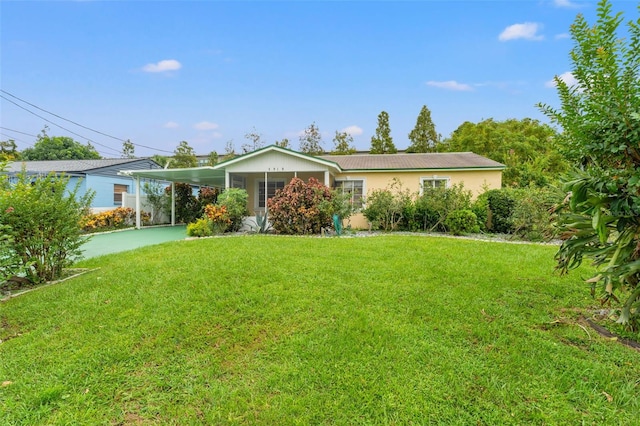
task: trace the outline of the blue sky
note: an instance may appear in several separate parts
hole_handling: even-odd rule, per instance
[[[314,121],[322,132],[324,147],[329,150],[336,130],[352,133],[357,149],[368,150],[380,111],[388,111],[394,145],[403,150],[422,106],[427,104],[438,132],[446,137],[463,123],[528,117],[546,121],[534,104],[541,102],[558,105],[556,90],[549,83],[556,74],[570,78],[569,52],[573,44],[567,33],[578,12],[594,24],[597,2],[572,0],[470,1],[327,1],[323,2],[215,1],[0,1],[0,79],[1,93],[0,139],[16,139],[20,150],[30,146],[46,123],[50,134],[69,136],[85,144],[89,139],[104,157],[119,157],[123,138],[154,149],[136,146],[136,155],[168,154],[184,139],[199,153],[223,152],[228,141],[232,141],[238,152],[248,132],[257,131],[267,144],[286,137],[297,150],[299,133]],[[614,10],[623,12],[625,21],[638,18],[637,1],[613,1]],[[76,126],[63,118],[91,129]]]

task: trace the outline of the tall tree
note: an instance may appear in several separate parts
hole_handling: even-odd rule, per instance
[[[235,149],[235,145],[232,139],[228,141],[227,140],[225,147],[225,151],[223,155],[225,160],[231,159],[237,156]]]
[[[314,122],[305,129],[303,133],[299,138],[300,147],[300,151],[312,155],[320,155],[324,153],[324,149],[322,147],[322,139],[321,134],[318,128]]]
[[[378,123],[375,135],[371,139],[370,154],[377,154],[396,153],[397,151],[390,134],[389,120],[389,116],[386,111],[382,111],[378,116]]]
[[[597,270],[596,275],[587,281],[601,296],[602,303],[618,301],[617,294],[626,296],[617,321],[636,330],[640,329],[640,189],[640,26],[640,18],[628,22],[626,38],[618,38],[622,15],[613,13],[611,2],[602,0],[598,3],[596,24],[590,27],[582,15],[578,15],[570,30],[574,45],[570,54],[575,85],[570,85],[557,76],[555,80],[561,105],[560,110],[545,104],[538,105],[550,119],[562,127],[561,140],[567,154],[576,164],[575,172],[563,180],[564,188],[570,196],[565,213],[560,220],[563,242],[556,256],[559,269],[565,273],[581,264],[583,259],[591,259]]]
[[[209,154],[208,159],[208,163],[206,163],[210,166],[213,166],[217,164],[219,161],[219,156],[217,152],[215,151],[213,151]]]
[[[441,136],[436,132],[435,125],[432,120],[430,111],[425,104],[423,105],[416,122],[414,129],[410,132],[408,136],[411,143],[406,152],[417,153],[437,152],[439,144],[441,140]]]
[[[100,155],[90,143],[84,145],[69,137],[59,136],[52,137],[47,134],[47,128],[45,127],[38,136],[37,140],[33,147],[24,149],[21,154],[21,159],[29,161],[60,160],[85,159],[101,159]]]
[[[331,153],[337,155],[349,155],[354,153],[357,151],[353,145],[353,138],[349,133],[336,131],[333,139],[334,147]]]
[[[0,162],[9,162],[14,160],[19,159],[20,155],[18,151],[16,142],[12,139],[9,139],[5,141],[0,141]]]
[[[133,143],[128,139],[127,140],[123,142],[122,155],[123,158],[135,158],[135,147]]]
[[[260,133],[253,127],[251,131],[245,134],[245,138],[250,142],[242,145],[243,153],[251,152],[261,148],[265,145],[264,141],[262,139],[262,134]]]
[[[170,163],[170,168],[188,168],[197,166],[197,158],[194,149],[189,145],[187,141],[181,141],[178,146],[174,151],[174,155],[172,160]]]
[[[568,169],[568,162],[561,153],[557,143],[557,133],[555,129],[534,119],[526,118],[521,120],[511,119],[500,122],[488,119],[478,123],[465,122],[456,129],[449,138],[440,144],[439,151],[452,152],[473,152],[504,164],[508,167],[503,174],[503,186],[526,187],[533,185],[542,187],[556,181],[560,174]]]

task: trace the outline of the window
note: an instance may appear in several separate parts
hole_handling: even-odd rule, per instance
[[[438,177],[435,176],[431,177],[425,177],[421,178],[421,191],[425,188],[447,188],[449,185],[449,178],[443,177]]]
[[[116,184],[114,184],[114,205],[121,206],[123,201],[123,197],[122,193],[124,193],[128,192],[128,185]]]
[[[363,205],[363,196],[364,180],[341,180],[343,181],[335,180],[335,188],[344,193],[351,194],[351,202],[354,208],[361,208]]]
[[[236,175],[231,175],[231,188],[247,189],[246,188],[246,181],[245,177]]]
[[[273,197],[278,189],[284,189],[285,183],[284,179],[275,179],[273,180],[267,180],[267,196],[269,199]],[[258,199],[256,204],[257,208],[265,208],[265,180],[257,180],[258,189],[257,193]]]

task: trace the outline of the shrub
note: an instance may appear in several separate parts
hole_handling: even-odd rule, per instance
[[[134,209],[119,207],[115,209],[97,213],[92,213],[84,215],[81,222],[82,230],[86,233],[113,230],[122,229],[134,226],[136,217]],[[144,224],[150,223],[151,217],[149,213],[141,212],[141,219]]]
[[[443,187],[425,187],[423,190],[423,195],[416,200],[415,219],[416,227],[423,230],[445,232],[447,231],[445,221],[452,212],[458,210],[466,210],[471,209],[471,191],[465,190],[463,183],[458,183],[447,188]]]
[[[515,205],[515,198],[512,190],[504,188],[489,190],[486,194],[488,207],[488,211],[486,227],[489,232],[498,233],[503,233],[507,234],[513,231],[512,215]]]
[[[7,279],[16,275],[24,274],[27,265],[22,265],[19,258],[12,245],[13,239],[11,236],[11,228],[8,226],[0,224],[0,285]]]
[[[366,202],[366,206],[363,210],[363,214],[371,224],[373,229],[381,229],[385,231],[392,231],[396,229],[403,219],[405,210],[412,204],[412,196],[409,190],[403,190],[401,182],[395,177],[387,188],[372,191],[368,196]]]
[[[187,235],[195,237],[205,237],[213,235],[213,229],[211,221],[207,217],[203,217],[187,225]]]
[[[548,241],[556,236],[556,229],[554,225],[556,218],[555,207],[561,203],[565,195],[557,189],[551,187],[543,188],[539,188],[532,187],[515,191],[515,205],[512,213],[511,220],[514,234],[524,239],[535,241]]]
[[[147,197],[147,201],[151,208],[149,223],[154,224],[159,222],[160,213],[164,213],[168,216],[170,216],[171,206],[171,198],[163,189],[162,185],[154,181],[144,182],[142,188]]]
[[[231,226],[232,222],[229,214],[225,206],[219,206],[210,204],[205,207],[204,211],[204,215],[210,223],[214,233],[223,233]]]
[[[193,190],[190,184],[184,183],[175,183],[175,217],[177,222],[188,223],[192,222],[202,214],[197,198],[193,194]],[[171,191],[171,187],[169,186],[164,190],[170,197]]]
[[[465,209],[463,210],[455,210],[448,215],[445,221],[445,226],[449,232],[455,235],[463,235],[469,233],[476,233],[480,231],[475,213],[469,209]]]
[[[244,218],[248,215],[247,204],[248,195],[246,190],[237,188],[227,188],[222,193],[217,196],[217,205],[220,206],[225,207],[226,211],[231,222],[228,229],[233,232],[240,230],[242,226]]]
[[[284,234],[319,234],[322,228],[332,226],[332,210],[329,206],[332,199],[331,190],[314,178],[310,178],[306,183],[299,178],[294,178],[281,190],[276,192],[275,196],[268,200],[268,210],[273,228],[276,232]]]
[[[26,278],[33,282],[49,281],[60,277],[64,268],[70,266],[81,253],[80,247],[85,240],[81,233],[81,219],[88,209],[93,197],[92,192],[79,196],[79,182],[74,188],[68,188],[69,177],[51,175],[33,178],[23,172],[18,175],[15,183],[0,185],[0,223],[6,226],[4,232],[5,244],[10,244],[10,249],[19,260],[19,264],[26,269]],[[7,236],[12,240],[7,243]]]

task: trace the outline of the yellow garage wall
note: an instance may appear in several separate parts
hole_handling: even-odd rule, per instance
[[[421,190],[420,186],[422,178],[428,178],[449,179],[449,185],[463,183],[465,189],[472,191],[473,199],[486,190],[484,189],[496,189],[501,187],[502,170],[442,171],[442,170],[432,172],[428,171],[408,172],[380,172],[358,173],[348,173],[340,174],[335,176],[335,180],[364,180],[364,190],[365,198],[372,190],[387,188],[392,182],[395,177],[402,182],[402,188],[407,189],[418,196]],[[361,214],[355,214],[345,225],[349,224],[356,229],[367,229],[369,225],[367,219]]]

